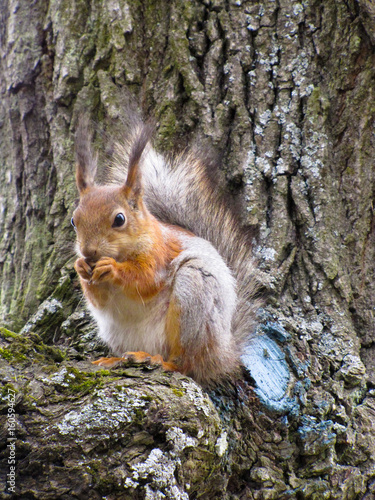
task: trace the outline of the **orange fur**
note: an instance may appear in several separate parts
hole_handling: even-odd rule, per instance
[[[159,224],[155,220],[154,225],[155,240],[152,246],[152,251],[148,253],[142,253],[123,262],[118,262],[113,259],[105,258],[98,261],[93,269],[91,276],[86,276],[81,278],[81,283],[86,297],[92,302],[94,306],[100,308],[104,307],[110,293],[108,285],[113,285],[121,287],[126,295],[131,299],[145,302],[152,298],[164,288],[165,284],[158,276],[159,271],[166,268],[169,264],[181,251],[181,246],[177,239],[171,237],[166,241],[162,241],[160,228],[156,226]],[[108,266],[112,267],[111,271],[105,270],[109,272],[107,277],[102,273],[100,273],[100,264],[108,261]],[[80,273],[79,267],[76,262],[76,270]]]
[[[183,349],[181,345],[180,338],[180,310],[174,299],[172,299],[169,305],[167,314],[166,329],[166,333],[167,341],[169,348],[169,360],[173,362],[178,361],[183,353]]]
[[[129,361],[132,361],[136,363],[148,363],[152,365],[158,365],[162,366],[164,370],[169,371],[178,371],[178,367],[174,363],[170,362],[165,362],[162,357],[163,356],[157,355],[152,356],[146,352],[140,351],[136,352],[129,352],[125,353],[123,357],[115,357],[107,358],[103,357],[91,363],[96,365],[101,366],[108,368],[113,368]]]
[[[181,251],[181,245],[178,240],[173,237],[163,240],[159,223],[154,219],[147,230],[152,243],[148,250],[131,257],[127,260],[123,262],[118,262],[112,259],[110,263],[113,268],[108,278],[108,282],[123,289],[124,293],[131,299],[144,302],[150,300],[164,288],[165,284],[158,275],[159,272],[167,267],[170,263]],[[100,260],[96,265],[93,271],[93,281],[95,284],[95,274],[101,262]],[[98,273],[99,277],[104,276]]]

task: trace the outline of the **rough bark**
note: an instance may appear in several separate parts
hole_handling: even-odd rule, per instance
[[[375,451],[374,218],[375,168],[374,114],[375,30],[373,6],[367,1],[258,2],[213,0],[191,1],[35,1],[0,0],[1,91],[0,108],[0,315],[8,328],[21,332],[25,342],[2,330],[3,415],[6,420],[8,389],[17,391],[18,494],[23,498],[228,498],[369,499],[375,496]],[[260,317],[259,335],[246,355],[260,403],[255,405],[246,382],[238,381],[207,396],[188,379],[136,367],[106,374],[81,360],[98,352],[93,329],[83,309],[72,265],[73,244],[70,217],[75,200],[73,134],[78,113],[87,109],[103,126],[115,122],[121,105],[121,87],[158,120],[157,147],[165,152],[203,137],[218,150],[229,187],[242,202],[244,223],[259,227],[254,253],[258,258],[268,306]],[[7,473],[8,448],[1,446],[1,474]],[[118,422],[107,415],[111,406]],[[168,477],[158,475],[162,468]]]

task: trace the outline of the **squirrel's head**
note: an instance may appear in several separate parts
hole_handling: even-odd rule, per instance
[[[137,136],[130,151],[127,178],[125,184],[118,186],[97,186],[94,181],[97,161],[91,151],[91,137],[84,126],[80,125],[77,132],[76,143],[77,166],[76,171],[76,181],[80,196],[80,202],[71,220],[77,234],[77,253],[84,258],[91,265],[95,264],[101,257],[111,257],[120,262],[140,253],[149,245],[148,229],[150,224],[150,215],[143,202],[143,188],[139,165],[142,154],[150,137],[151,127],[144,127]]]

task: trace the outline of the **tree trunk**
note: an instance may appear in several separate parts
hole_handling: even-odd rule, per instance
[[[16,447],[16,498],[138,498],[375,499],[375,426],[374,243],[375,143],[373,130],[375,115],[375,10],[368,0],[294,2],[266,0],[260,3],[237,0],[148,1],[94,0],[19,2],[15,0],[0,0],[0,73],[0,317],[9,330],[23,331],[18,337],[3,328],[1,345],[4,410],[1,454],[2,498],[8,498],[11,446]],[[138,367],[122,368],[109,373],[92,367],[85,359],[102,351],[83,305],[73,266],[74,240],[70,219],[77,195],[74,180],[74,131],[79,113],[88,110],[104,129],[113,126],[120,113],[123,95],[133,95],[145,114],[158,119],[156,148],[165,153],[204,137],[219,152],[227,183],[243,207],[243,223],[259,228],[253,251],[259,264],[267,304],[259,319],[259,334],[252,342],[243,360],[250,369],[257,398],[252,394],[247,376],[207,394],[187,378]],[[16,415],[16,441],[12,441],[11,429],[13,407]]]

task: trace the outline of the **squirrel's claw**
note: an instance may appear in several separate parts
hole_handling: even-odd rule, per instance
[[[91,281],[93,285],[101,281],[112,281],[115,275],[116,263],[115,259],[104,257],[97,262],[93,270],[92,275]]]
[[[141,351],[135,352],[128,352],[123,355],[124,359],[131,361],[135,363],[144,363],[150,365],[160,365],[164,370],[169,371],[178,371],[178,367],[172,362],[164,361],[163,357],[159,354],[153,356],[145,352]]]
[[[79,276],[83,279],[90,282],[91,281],[92,273],[92,269],[88,263],[86,262],[84,258],[80,258],[78,259],[77,259],[74,265],[74,267]]]

